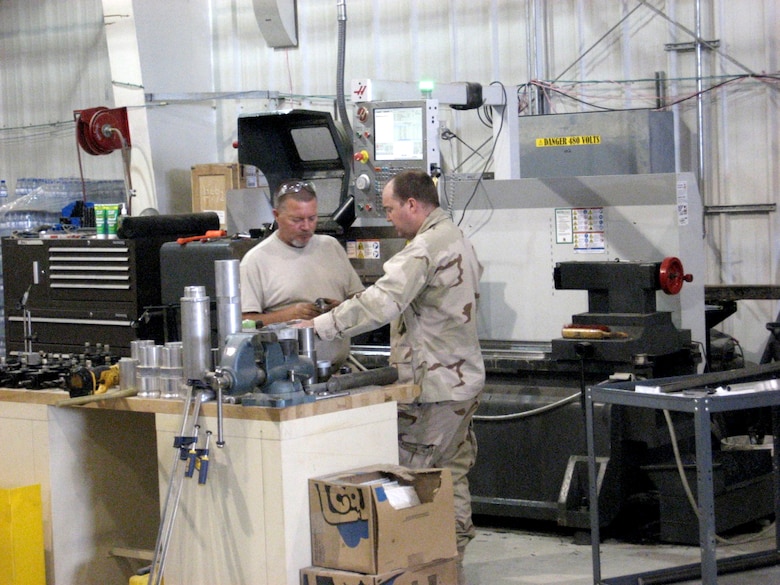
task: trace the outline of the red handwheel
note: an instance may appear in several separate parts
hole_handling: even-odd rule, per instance
[[[684,273],[682,262],[677,257],[667,257],[661,263],[658,274],[659,278],[660,287],[666,294],[675,295],[679,293],[682,288],[684,282],[691,282],[693,279],[693,275]]]

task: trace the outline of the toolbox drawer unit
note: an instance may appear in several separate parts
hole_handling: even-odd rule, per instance
[[[154,238],[99,240],[95,239],[2,238],[2,252],[4,271],[4,299],[6,311],[7,352],[24,351],[24,303],[30,318],[33,351],[60,353],[77,353],[83,350],[85,343],[109,345],[115,355],[130,356],[130,342],[135,339],[155,339],[159,344],[164,341],[164,319],[159,311],[146,311],[147,307],[160,308],[159,242]]]

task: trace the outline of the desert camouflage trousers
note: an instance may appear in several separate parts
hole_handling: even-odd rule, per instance
[[[472,419],[479,403],[479,397],[463,401],[450,401],[431,403],[399,404],[398,411],[399,464],[411,468],[449,468],[453,479],[457,546],[461,551],[475,535],[471,515],[471,500],[467,475],[475,463],[477,452],[476,438],[472,426]]]

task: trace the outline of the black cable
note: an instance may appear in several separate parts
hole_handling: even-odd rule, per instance
[[[460,226],[465,216],[466,210],[475,196],[477,190],[482,181],[488,166],[493,158],[494,153],[497,146],[498,140],[503,130],[505,115],[514,115],[514,113],[507,113],[506,109],[508,102],[505,86],[500,82],[493,82],[489,85],[498,85],[502,88],[503,101],[502,105],[504,109],[503,115],[501,117],[501,122],[497,133],[494,138],[493,144],[489,155],[486,159],[485,165],[476,183],[472,193],[464,205],[461,217],[456,225]]]
[[[749,74],[744,74],[731,77],[715,84],[699,92],[680,98],[675,101],[667,102],[664,109],[690,100],[736,81],[753,78],[761,80],[765,80],[780,81],[780,76],[777,74],[763,74],[759,75]],[[635,108],[610,108],[598,105],[576,97],[569,94],[549,84],[544,84],[540,82],[531,82],[531,84],[540,87],[546,92],[553,92],[571,100],[602,111],[627,111],[654,110],[657,109],[653,107]]]
[[[475,150],[465,159],[456,167],[452,170],[455,172],[459,169],[475,155],[481,156],[478,151],[480,149],[488,143],[493,137],[489,137]]]
[[[454,139],[458,141],[468,148],[472,153],[457,166],[453,170],[454,173],[459,169],[471,158],[475,155],[482,157],[479,153],[480,149],[492,139],[488,138],[475,149],[473,148],[456,134],[449,129],[444,129],[441,134],[441,138],[446,141],[450,141]]]
[[[492,129],[492,118],[486,116],[485,120],[482,116],[486,114],[485,110],[487,110],[487,106],[477,109],[477,115],[480,122],[485,126]]]

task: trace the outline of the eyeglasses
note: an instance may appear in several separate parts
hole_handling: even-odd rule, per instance
[[[279,197],[290,194],[299,192],[303,190],[309,191],[311,193],[316,195],[316,188],[312,181],[289,181],[281,184],[277,191]]]

